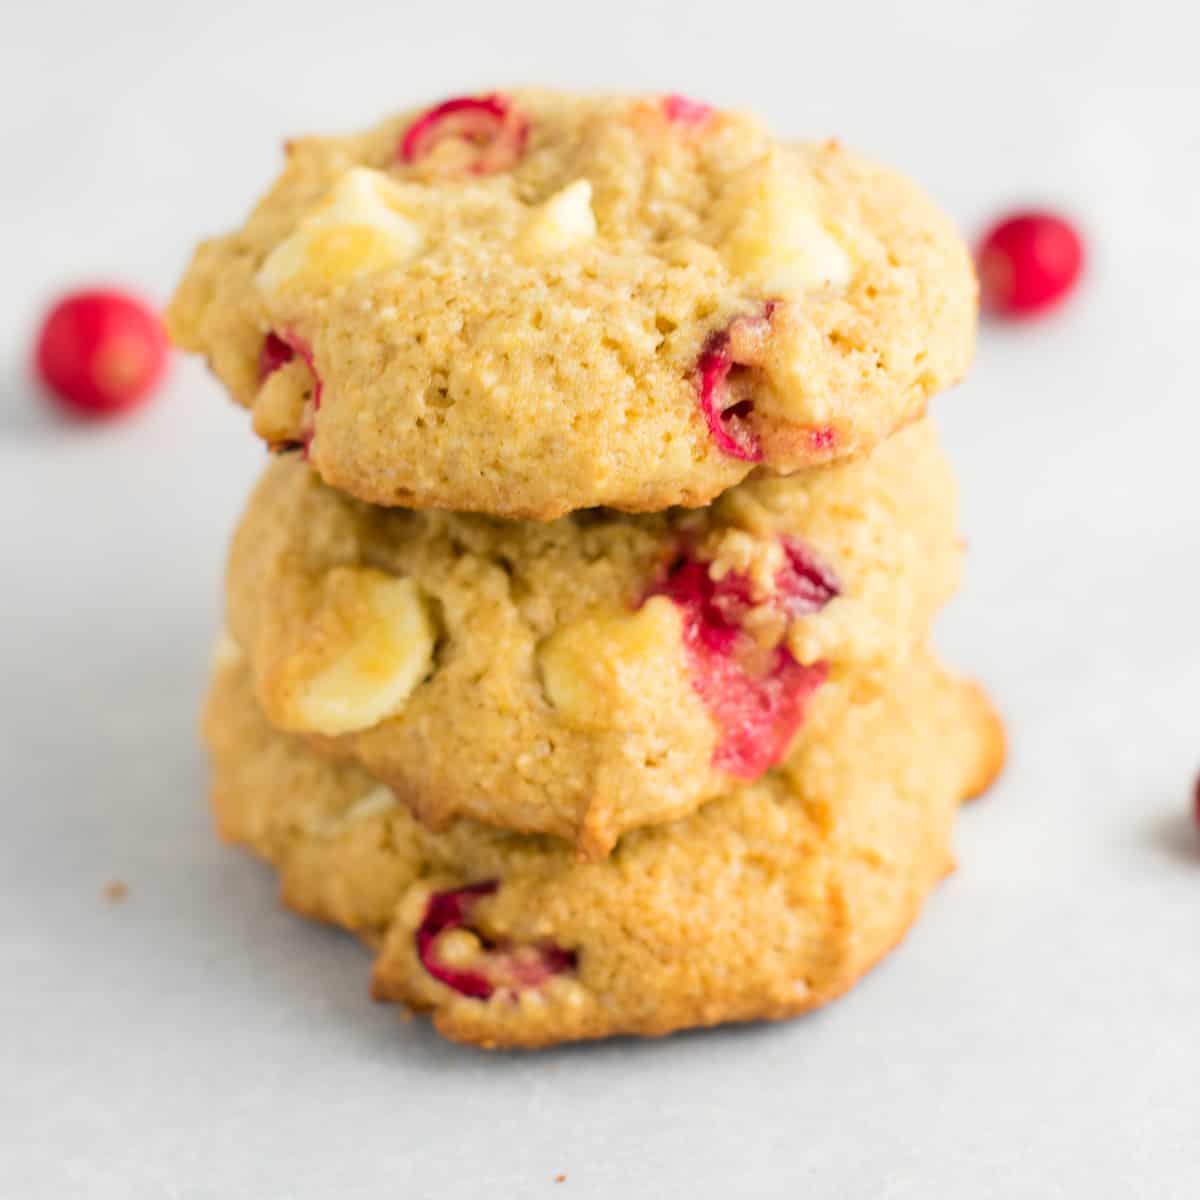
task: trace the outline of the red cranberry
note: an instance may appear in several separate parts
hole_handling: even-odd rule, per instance
[[[761,442],[750,422],[754,407],[753,399],[745,394],[745,389],[731,387],[731,375],[736,368],[752,367],[760,357],[764,343],[770,332],[770,323],[776,304],[768,301],[761,316],[737,318],[726,328],[709,336],[697,362],[696,381],[702,412],[714,440],[721,451],[735,458],[755,462],[763,457]]]
[[[681,125],[694,126],[701,124],[709,118],[715,111],[710,105],[678,94],[671,94],[664,97],[662,101],[663,111],[668,120]]]
[[[698,651],[695,656],[695,680],[698,691],[722,731],[712,764],[737,779],[754,780],[782,759],[803,719],[808,700],[828,677],[828,665],[822,662],[807,666],[798,663],[784,646],[775,649],[770,667],[761,677],[753,677],[740,668],[731,657]]]
[[[105,418],[133,409],[148,398],[162,378],[168,362],[169,343],[161,321],[153,309],[133,296],[113,290],[90,290],[67,295],[52,308],[42,324],[35,348],[35,369],[42,382],[61,407],[76,415],[92,418]]]
[[[828,676],[828,665],[822,662],[807,666],[798,663],[784,644],[777,645],[752,667],[747,667],[749,642],[741,624],[754,599],[750,579],[733,571],[714,581],[707,563],[685,554],[677,560],[651,594],[666,594],[682,611],[691,682],[720,729],[713,765],[737,778],[754,779],[781,759],[803,719],[807,701]],[[783,539],[786,561],[777,573],[774,602],[790,617],[816,612],[840,592],[834,577],[795,539]]]
[[[291,345],[278,335],[271,331],[265,338],[260,351],[258,365],[258,379],[260,385],[269,376],[292,360],[295,354]]]
[[[528,123],[503,95],[493,94],[479,97],[459,97],[448,100],[428,110],[416,119],[402,137],[397,153],[402,163],[411,164],[425,158],[440,144],[452,138],[474,149],[474,154],[462,168],[472,174],[488,174],[507,169],[520,160],[528,134]]]
[[[683,610],[685,621],[685,634],[702,644],[705,649],[722,656],[731,654],[741,632],[741,622],[754,601],[750,580],[740,573],[730,572],[719,581],[712,579],[708,562],[685,554],[671,566],[664,580],[652,590],[651,594],[664,594]]]
[[[977,256],[982,302],[985,308],[1000,315],[1019,317],[1043,312],[1060,303],[1074,288],[1083,268],[1084,248],[1078,231],[1063,218],[1048,212],[1031,211],[1012,215],[993,226],[982,239]]]
[[[315,361],[311,349],[304,340],[288,332],[281,334],[269,332],[260,349],[258,365],[258,376],[260,385],[265,379],[299,355],[306,364],[313,379],[312,403],[311,412],[307,417],[301,438],[297,440],[272,443],[269,448],[278,454],[299,450],[307,461],[314,432],[313,419],[320,407],[323,387],[322,381],[315,367]]]
[[[563,948],[551,943],[538,947],[541,970],[541,976],[535,979],[532,972],[524,972],[530,986],[537,986],[550,976],[572,972],[578,967],[578,956],[576,951]]]
[[[830,425],[810,428],[807,433],[808,441],[812,451],[829,451],[835,447],[837,440],[837,431]]]
[[[514,947],[508,943],[488,940],[469,925],[470,912],[480,898],[496,893],[498,881],[488,880],[452,891],[435,893],[430,896],[424,916],[415,934],[416,950],[422,965],[434,977],[461,995],[486,1001],[497,989],[512,992],[539,987],[553,976],[576,970],[577,953],[550,943]],[[437,960],[436,941],[442,933],[465,927],[480,941],[483,951],[481,962],[486,971],[463,970],[450,967]]]
[[[786,561],[776,574],[776,590],[781,606],[790,617],[797,617],[816,613],[840,593],[840,585],[831,571],[816,559],[808,547],[797,539],[786,536],[781,539]]]
[[[478,883],[455,891],[435,893],[429,899],[424,917],[415,934],[416,949],[422,965],[434,977],[461,994],[486,1000],[492,993],[492,983],[482,975],[475,972],[458,970],[445,966],[438,962],[434,953],[434,943],[441,933],[464,926],[474,905],[480,897],[493,894],[499,888],[495,880]]]
[[[719,449],[732,457],[748,461],[759,461],[762,457],[761,443],[746,421],[753,407],[750,401],[740,401],[727,406],[723,404],[726,381],[734,365],[728,350],[728,335],[720,332],[710,338],[702,351],[697,364],[698,385],[702,411],[711,433]]]

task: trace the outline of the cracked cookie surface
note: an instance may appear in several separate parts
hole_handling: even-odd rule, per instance
[[[637,512],[702,505],[758,468],[784,473],[865,451],[923,412],[928,397],[962,377],[972,350],[977,290],[968,253],[950,223],[914,185],[833,142],[783,146],[758,119],[668,97],[586,97],[515,90],[399,115],[358,136],[289,141],[284,172],[241,229],[200,246],[169,308],[169,325],[177,344],[202,354],[271,445],[302,449],[328,483],[374,504],[441,508],[547,520],[572,510],[604,505]]]

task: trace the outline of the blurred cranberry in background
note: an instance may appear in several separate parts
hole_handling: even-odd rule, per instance
[[[996,315],[1017,318],[1037,315],[1056,307],[1074,290],[1083,269],[1084,249],[1080,234],[1072,224],[1062,217],[1046,211],[1026,211],[1009,215],[992,226],[980,241],[977,258],[983,309]]]
[[[169,344],[163,324],[155,309],[130,294],[110,288],[72,292],[58,301],[45,317],[38,335],[34,360],[35,371],[49,394],[65,412],[91,419],[106,419],[139,407],[149,398],[165,373],[169,355]]]

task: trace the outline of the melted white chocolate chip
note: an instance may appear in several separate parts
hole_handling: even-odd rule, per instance
[[[244,655],[242,649],[234,639],[227,628],[222,627],[214,640],[210,655],[210,671],[215,675],[238,666],[242,662]]]
[[[397,806],[398,802],[394,792],[384,784],[379,784],[347,808],[342,817],[343,822],[348,824],[368,820],[389,811]]]
[[[477,935],[465,928],[455,928],[442,933],[438,938],[436,946],[436,958],[439,964],[449,968],[461,970],[480,965],[484,960],[483,946]]]
[[[322,815],[305,822],[306,831],[316,837],[332,838],[344,834],[354,826],[389,812],[399,804],[395,795],[386,785],[378,784],[340,813],[333,815]]]
[[[850,258],[824,225],[814,208],[811,190],[788,159],[780,155],[773,155],[742,173],[721,194],[716,217],[722,229],[721,251],[730,269],[754,282],[764,295],[780,295],[826,287],[844,288],[853,273]]]
[[[660,596],[652,598],[637,611],[592,615],[558,629],[539,649],[539,662],[547,698],[567,721],[582,728],[609,727],[629,698],[654,692],[654,680],[674,677],[680,669],[681,625],[677,608],[668,598]]]
[[[333,736],[367,728],[398,712],[432,665],[435,631],[426,603],[413,579],[396,578],[372,569],[357,569],[341,579],[335,602],[353,617],[337,624],[353,632],[331,662],[304,683],[293,698],[291,716],[297,729]]]
[[[526,252],[539,256],[560,253],[596,236],[597,226],[591,205],[592,185],[585,179],[578,179],[558,191],[532,212],[521,235],[520,245]]]
[[[423,235],[419,224],[398,210],[403,199],[396,186],[384,173],[363,167],[348,169],[312,211],[301,220],[296,230],[274,248],[257,274],[257,286],[270,297],[294,284],[329,286],[406,262],[422,249]]]

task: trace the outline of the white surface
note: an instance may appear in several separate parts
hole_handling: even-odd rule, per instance
[[[0,52],[3,147],[0,432],[3,835],[0,839],[0,1197],[231,1198],[744,1196],[869,1197],[1193,1197],[1200,1193],[1200,849],[1186,818],[1188,788],[1200,760],[1200,525],[1197,521],[1200,93],[1112,90],[1109,80],[1163,81],[1194,53],[1195,32],[1171,24],[1185,7],[1013,4],[908,4],[892,26],[841,5],[766,27],[767,5],[749,3],[372,6],[341,0],[333,6],[8,3]],[[226,537],[261,456],[239,416],[195,364],[180,364],[167,395],[139,419],[105,430],[72,430],[44,417],[23,376],[26,342],[41,301],[63,284],[93,277],[126,279],[164,297],[195,235],[231,223],[276,168],[285,131],[352,126],[403,103],[512,78],[672,89],[759,108],[796,133],[835,134],[911,169],[971,228],[1010,200],[1045,199],[1079,213],[1093,235],[1094,269],[1078,304],[1050,324],[985,334],[973,380],[936,406],[962,475],[970,578],[942,627],[942,646],[992,685],[1012,727],[1013,760],[1001,786],[961,821],[959,873],[939,891],[905,947],[842,1003],[798,1023],[520,1056],[490,1056],[450,1046],[366,999],[367,956],[348,938],[294,920],[277,907],[270,873],[210,838],[195,725]],[[100,892],[110,878],[128,881],[128,900],[110,906]]]

